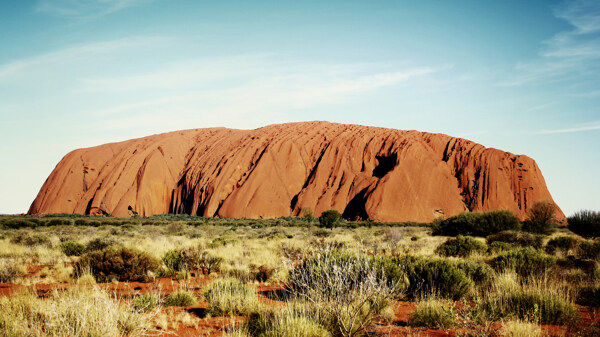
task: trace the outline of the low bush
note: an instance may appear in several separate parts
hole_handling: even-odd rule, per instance
[[[165,306],[182,306],[182,307],[194,305],[197,303],[197,299],[195,295],[188,291],[180,290],[182,291],[177,291],[170,294],[166,297],[165,302]]]
[[[458,268],[462,270],[465,274],[468,277],[477,285],[489,285],[494,278],[495,273],[492,267],[487,264],[480,262],[469,260],[456,261],[456,263]]]
[[[497,241],[493,241],[495,242],[491,242],[488,246],[488,253],[491,254],[496,254],[507,251],[513,249],[513,245],[509,243],[505,242]]]
[[[20,244],[31,247],[34,246],[39,246],[44,245],[42,246],[52,247],[52,243],[50,239],[47,235],[43,234],[34,233],[30,234],[24,233],[18,233],[17,235],[13,236],[10,240],[11,243]]]
[[[420,259],[413,263],[408,265],[407,277],[409,284],[406,291],[408,296],[412,298],[432,295],[457,300],[462,298],[472,288],[472,282],[462,270],[452,261],[445,259],[433,258],[431,259]]]
[[[556,264],[556,258],[546,255],[540,250],[535,249],[531,247],[526,247],[516,250],[507,252],[499,255],[492,260],[491,264],[494,269],[501,272],[508,270],[514,270],[519,276],[523,277],[544,275],[550,268]]]
[[[414,311],[411,315],[408,323],[410,326],[431,328],[432,329],[446,329],[452,327],[456,324],[456,320],[453,308],[449,303],[440,300],[432,299],[428,299],[418,303]]]
[[[115,239],[106,237],[104,238],[97,238],[93,239],[86,244],[85,251],[91,251],[102,250],[108,247],[117,245],[117,241]]]
[[[85,250],[85,246],[82,244],[78,242],[74,241],[66,241],[61,243],[59,247],[64,254],[68,256],[80,256],[83,252]]]
[[[109,247],[99,251],[91,251],[83,254],[75,267],[77,274],[83,274],[85,270],[90,270],[98,282],[108,282],[113,280],[124,281],[148,281],[148,272],[156,269],[159,265],[157,261],[146,253],[137,250],[121,247]]]
[[[561,254],[566,255],[577,247],[580,241],[575,237],[571,236],[559,236],[549,240],[545,247],[545,251],[549,254],[553,255],[557,253]]]
[[[506,210],[497,210],[486,212],[465,212],[441,221],[434,223],[433,234],[438,235],[456,236],[460,235],[479,236],[483,237],[506,230],[518,230],[520,226],[518,218],[514,213]]]
[[[568,228],[573,232],[581,236],[588,238],[596,238],[600,237],[600,211],[585,210],[581,210],[568,218]]]
[[[446,256],[467,257],[474,253],[485,253],[487,250],[487,246],[483,243],[476,239],[468,236],[467,237],[460,235],[455,238],[451,238],[441,244],[435,249],[435,253],[442,256]]]
[[[581,259],[600,260],[600,240],[586,240],[581,242],[577,248],[576,252],[576,256]]]
[[[142,294],[135,297],[133,301],[133,305],[135,310],[139,312],[147,312],[155,308],[158,304],[159,300],[157,296],[151,293],[146,293],[148,294]]]
[[[258,305],[258,299],[256,293],[239,280],[235,279],[219,279],[210,284],[204,296],[209,303],[208,311],[211,315],[218,316],[243,315],[247,315],[254,311]]]
[[[175,275],[179,271],[187,269],[187,267],[180,250],[171,249],[164,253],[163,258],[162,256],[162,261],[167,268],[170,272],[170,274]]]
[[[491,235],[487,236],[486,240],[489,246],[496,242],[502,242],[510,244],[513,247],[525,247],[530,246],[539,249],[541,249],[543,245],[543,236],[529,233],[514,231],[504,231]]]

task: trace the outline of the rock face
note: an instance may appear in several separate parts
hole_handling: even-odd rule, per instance
[[[48,178],[30,208],[29,213],[54,213],[109,214],[117,216],[177,213],[239,218],[269,218],[301,214],[302,208],[310,208],[316,216],[327,209],[336,209],[350,219],[360,218],[381,221],[430,221],[439,216],[450,216],[465,211],[510,210],[524,218],[528,209],[535,201],[552,199],[539,168],[531,158],[484,147],[471,141],[438,134],[322,122],[305,122],[269,126],[254,130],[238,130],[219,128],[186,130],[72,151],[63,158]],[[564,215],[559,209],[557,218],[564,220]]]

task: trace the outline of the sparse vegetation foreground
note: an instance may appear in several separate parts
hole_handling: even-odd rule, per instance
[[[307,209],[302,216],[273,219],[215,219],[184,215],[167,215],[142,218],[87,217],[78,215],[22,216],[0,216],[0,336],[28,336],[350,336],[600,336],[600,241],[596,233],[597,213],[583,210],[570,219],[568,226],[558,227],[547,204],[538,204],[522,224],[511,212],[466,213],[428,223],[397,223],[347,222],[336,212],[326,212],[320,219]]]

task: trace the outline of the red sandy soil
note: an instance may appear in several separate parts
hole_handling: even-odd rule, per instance
[[[201,301],[196,305],[187,307],[167,307],[161,308],[161,312],[175,318],[180,313],[185,311],[194,317],[194,326],[187,327],[181,324],[175,329],[164,331],[157,327],[148,336],[160,335],[177,336],[222,336],[227,329],[239,325],[247,319],[243,317],[204,317],[209,302]],[[115,293],[120,297],[127,299],[139,294],[159,291],[164,296],[184,287],[201,296],[201,290],[212,280],[208,277],[202,276],[186,281],[179,281],[166,278],[159,278],[150,283],[129,282],[102,283],[98,286]],[[398,301],[392,303],[396,315],[390,325],[383,322],[377,322],[369,331],[375,335],[396,336],[454,336],[462,332],[460,329],[422,329],[409,327],[408,322],[411,314],[415,308],[415,302]],[[564,326],[542,325],[543,332],[550,336],[568,336],[575,335],[579,330],[592,324],[600,322],[600,308],[594,308],[578,306],[581,318],[577,326],[570,327]],[[27,289],[36,291],[39,297],[46,297],[51,291],[65,289],[73,285],[65,283],[39,284],[29,286],[0,283],[0,296],[10,296],[16,292]],[[259,300],[270,305],[286,305],[283,302],[267,298],[266,293],[280,291],[284,288],[282,284],[257,283],[251,286],[255,289],[259,296]],[[44,267],[29,266],[29,274],[25,277],[32,277]],[[460,302],[456,302],[456,310],[469,310]],[[493,323],[491,329],[500,329],[500,323]]]

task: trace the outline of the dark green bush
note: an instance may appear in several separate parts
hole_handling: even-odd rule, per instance
[[[60,244],[60,248],[63,253],[68,256],[80,256],[83,252],[85,248],[86,247],[82,244],[78,242],[74,241],[65,241]]]
[[[321,227],[329,228],[333,228],[337,225],[341,218],[341,214],[336,210],[327,210],[323,212],[322,212],[319,218],[319,222]]]
[[[578,258],[583,259],[600,260],[600,240],[586,240],[581,242],[577,248],[576,255]]]
[[[29,247],[43,245],[48,247],[52,247],[52,243],[50,239],[47,235],[43,234],[36,233],[30,234],[23,233],[19,233],[11,238],[10,241],[12,243],[21,244],[27,246],[31,246]]]
[[[600,307],[600,287],[596,286],[587,286],[579,289],[577,298],[576,303],[580,305],[589,306]]]
[[[169,250],[163,255],[162,260],[165,265],[171,272],[173,274],[186,268],[187,270],[186,265],[180,250],[173,249]]]
[[[507,251],[513,249],[513,245],[509,243],[505,242],[497,241],[493,241],[495,242],[491,242],[488,246],[488,253],[493,254],[495,254]]]
[[[477,252],[481,253],[485,253],[487,250],[487,246],[483,243],[476,239],[468,236],[464,237],[460,235],[455,238],[451,238],[441,244],[436,248],[435,253],[442,256],[446,256],[467,257],[472,254]]]
[[[529,233],[514,231],[505,231],[490,235],[486,239],[489,246],[495,242],[504,242],[510,244],[514,247],[525,247],[530,246],[539,249],[541,249],[543,245],[543,236]]]
[[[9,229],[31,228],[34,228],[38,226],[38,222],[34,221],[34,219],[22,218],[15,218],[13,219],[9,219],[5,220],[2,222],[3,226]]]
[[[569,252],[577,247],[580,241],[575,237],[571,236],[560,236],[550,239],[546,245],[545,250],[548,254],[554,254],[558,252],[567,255]]]
[[[463,270],[462,270],[453,262],[447,259],[433,258],[431,259],[420,259],[413,263],[408,265],[407,275],[409,284],[407,290],[407,295],[413,298],[433,294],[440,297],[457,300],[461,298],[471,289],[472,283]]]
[[[554,204],[547,201],[537,201],[528,211],[528,217],[522,225],[522,229],[528,232],[547,235],[552,233],[557,230],[556,217],[555,219],[556,207]]]
[[[117,241],[115,239],[106,237],[104,238],[97,238],[93,239],[86,244],[86,246],[85,251],[89,251],[102,250],[108,247],[112,246],[117,245]]]
[[[479,236],[483,237],[506,230],[518,230],[520,225],[518,218],[514,213],[506,210],[497,210],[482,213],[476,212],[465,212],[441,221],[434,223],[433,235],[442,235],[453,236],[460,235]]]
[[[469,260],[456,261],[456,263],[458,268],[462,270],[468,278],[469,277],[476,285],[489,285],[493,279],[495,274],[494,269],[485,263]]]
[[[114,280],[123,281],[148,281],[148,272],[156,269],[159,264],[154,258],[143,252],[123,247],[108,247],[100,251],[91,251],[83,254],[75,267],[77,274],[84,275],[86,270],[91,270],[92,273],[99,282],[106,282]]]
[[[589,238],[596,238],[600,237],[600,212],[596,211],[586,210],[582,210],[569,217],[568,218],[568,228],[573,232],[584,237]]]
[[[514,269],[517,274],[522,277],[533,276],[537,276],[545,274],[550,268],[556,264],[556,258],[547,255],[540,250],[530,247],[520,248],[520,249],[507,252],[499,255],[493,259],[491,264],[494,269],[498,271],[502,271]]]

